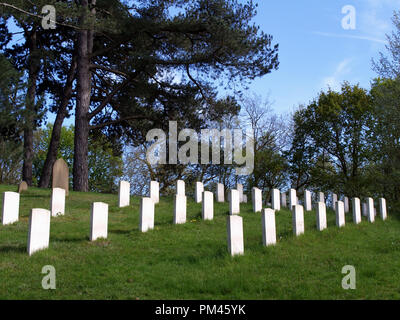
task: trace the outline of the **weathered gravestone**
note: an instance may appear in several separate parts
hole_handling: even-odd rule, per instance
[[[214,196],[212,192],[206,191],[202,193],[202,219],[205,220],[213,220],[214,212],[214,208],[213,204],[214,200]]]
[[[336,204],[338,200],[337,196],[334,192],[332,195],[332,209],[335,210],[336,210]]]
[[[326,210],[326,206],[324,202],[318,202],[317,205],[316,209],[317,229],[318,231],[322,231],[327,228],[327,221]]]
[[[51,216],[55,217],[56,216],[65,214],[65,200],[66,192],[64,189],[58,188],[53,188],[52,190],[51,203]]]
[[[280,209],[280,190],[276,189],[273,189],[272,192],[271,198],[272,209],[279,211]]]
[[[304,203],[305,211],[311,211],[312,209],[312,205],[311,192],[307,190],[305,190],[304,193]]]
[[[21,193],[28,190],[28,184],[24,181],[23,181],[19,184],[18,189],[18,193]]]
[[[237,187],[236,189],[239,193],[239,200],[241,204],[243,201],[243,185],[239,183],[237,183]]]
[[[229,205],[230,211],[230,215],[235,215],[240,213],[240,200],[239,191],[233,189],[229,191],[229,201],[230,199]]]
[[[182,224],[186,223],[186,210],[187,200],[186,196],[178,194],[176,196],[175,194],[174,214],[174,219],[173,223],[176,224]]]
[[[263,211],[262,210],[262,191],[259,189],[255,187],[253,187],[252,190],[252,199],[253,211],[254,213]]]
[[[151,180],[149,189],[150,197],[153,201],[155,204],[159,203],[159,182],[155,181],[152,181]]]
[[[276,231],[275,214],[275,210],[273,209],[264,209],[262,215],[262,223],[263,241],[263,245],[266,246],[272,245],[276,244]]]
[[[352,200],[353,219],[353,221],[356,225],[357,224],[361,223],[361,208],[360,199],[356,197],[355,196]]]
[[[247,198],[247,194],[243,194],[243,203],[247,203],[248,199]]]
[[[285,208],[287,207],[287,200],[286,193],[281,193],[281,206]]]
[[[386,200],[384,198],[380,198],[379,201],[379,207],[380,213],[382,220],[386,220],[387,218],[387,213]]]
[[[362,205],[362,215],[366,217],[368,216],[368,214],[367,203],[363,202]]]
[[[49,210],[41,209],[32,209],[29,221],[28,242],[27,246],[28,254],[31,255],[37,251],[48,248],[49,244],[50,232],[50,221],[51,213]]]
[[[292,208],[292,219],[293,231],[296,236],[298,236],[304,233],[304,210],[302,205],[293,205]]]
[[[375,215],[374,200],[372,198],[368,198],[366,199],[367,203],[367,209],[368,221],[372,223],[375,221]]]
[[[108,204],[100,202],[95,202],[92,204],[91,217],[91,224],[90,241],[94,241],[99,238],[103,238],[106,239],[108,235]]]
[[[130,183],[126,181],[120,181],[119,184],[119,201],[118,203],[120,208],[129,206],[130,202]]]
[[[228,250],[231,256],[240,255],[244,254],[244,250],[243,229],[243,220],[241,216],[232,215],[227,217],[227,234],[228,246]]]
[[[344,202],[340,201],[337,201],[336,206],[336,224],[338,228],[345,226],[345,217],[344,206]]]
[[[146,232],[149,230],[154,229],[154,223],[155,207],[155,203],[153,199],[145,197],[141,199],[140,208],[139,230],[142,232]]]
[[[60,159],[56,160],[53,166],[52,177],[52,188],[60,188],[65,190],[66,194],[67,197],[69,193],[69,169],[67,164],[64,160],[60,158]]]
[[[347,213],[349,212],[349,201],[348,197],[344,197],[344,212]]]
[[[221,203],[224,202],[224,195],[225,191],[224,189],[224,185],[220,183],[217,184],[216,194],[217,202]]]
[[[19,217],[19,212],[20,194],[15,192],[4,192],[3,195],[2,219],[2,225],[12,224],[13,223],[18,221]]]
[[[195,187],[195,193],[194,198],[195,196],[195,201],[196,203],[200,203],[202,200],[202,194],[204,191],[204,186],[202,182],[196,182]]]

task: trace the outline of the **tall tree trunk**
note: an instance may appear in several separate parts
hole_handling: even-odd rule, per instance
[[[88,191],[88,149],[89,127],[89,116],[88,116],[90,104],[91,86],[90,57],[93,47],[93,32],[88,30],[80,30],[78,36],[77,63],[77,93],[75,117],[74,153],[73,178],[73,187],[74,191]],[[81,5],[85,11],[80,18],[80,25],[82,26],[86,24],[88,12],[87,10],[89,6],[88,0],[82,0]],[[94,6],[96,1],[92,0],[90,4]],[[92,14],[95,13],[93,7]]]
[[[25,127],[24,132],[23,162],[22,178],[30,187],[32,184],[32,176],[33,154],[33,133],[35,125],[35,121],[36,107],[35,103],[36,97],[37,81],[39,70],[39,62],[37,58],[37,33],[34,28],[28,35],[26,32],[26,37],[29,44],[29,54],[28,65],[29,63],[28,87],[26,105]]]
[[[71,65],[67,75],[66,83],[64,88],[63,95],[61,101],[53,127],[50,143],[45,162],[43,167],[39,184],[39,187],[43,188],[47,188],[49,186],[52,172],[52,169],[55,162],[56,161],[60,143],[62,125],[67,113],[67,108],[72,95],[73,82],[75,78],[75,74],[77,66],[75,54],[72,58]]]

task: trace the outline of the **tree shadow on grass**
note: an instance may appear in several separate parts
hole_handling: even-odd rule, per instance
[[[49,197],[49,195],[43,195],[31,194],[27,194],[23,193],[22,196],[24,198],[30,198],[39,199],[43,198],[48,199]]]
[[[108,230],[109,233],[118,234],[130,234],[137,230],[130,229],[126,230],[117,229],[113,230]]]
[[[27,251],[27,246],[25,245],[8,245],[4,246],[0,246],[0,253],[8,253],[12,252],[19,253],[26,253]]]
[[[85,237],[68,238],[64,238],[52,237],[50,238],[50,242],[81,242],[85,242],[89,240],[89,236],[83,236]]]
[[[291,238],[295,236],[294,235],[293,230],[284,230],[286,231],[279,232],[277,235],[277,239],[281,239],[280,240],[284,239],[286,240]]]

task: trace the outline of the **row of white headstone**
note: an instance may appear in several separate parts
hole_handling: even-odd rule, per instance
[[[125,207],[130,205],[130,183],[126,181],[119,181],[119,207]],[[159,182],[155,181],[151,181],[149,187],[149,196],[156,204],[159,203]],[[202,182],[196,182],[195,187],[194,198],[196,203],[201,203],[203,198],[201,197],[204,191],[204,186]],[[216,201],[221,203],[225,201],[225,189],[223,184],[218,183],[216,189]],[[185,182],[182,180],[176,180],[176,195],[180,195],[185,196]],[[238,183],[235,190],[239,191],[238,192],[239,202],[243,203],[247,203],[247,195],[243,193],[243,185]],[[228,201],[230,198],[230,194],[228,194]]]
[[[50,206],[51,210],[35,208],[31,210],[29,221],[27,246],[28,254],[30,255],[37,251],[48,247],[49,243],[50,229],[50,216],[54,217],[65,214],[65,190],[60,188],[53,188],[51,197]],[[19,220],[20,194],[15,192],[4,192],[3,197],[2,224],[3,225],[13,224]]]
[[[4,192],[3,195],[2,225],[6,225],[11,224],[19,220],[19,214],[20,194],[15,192]],[[53,188],[52,192],[50,204],[51,211],[51,216],[65,215],[65,190],[60,188]]]
[[[241,216],[233,215],[228,217],[227,223],[228,243],[228,250],[232,256],[244,254],[243,220]],[[275,214],[276,210],[270,208],[262,210],[262,234],[264,246],[276,245],[276,233]],[[304,209],[302,205],[297,204],[292,206],[292,223],[294,235],[298,236],[304,233]],[[316,223],[318,231],[322,231],[327,228],[326,206],[324,202],[317,202],[316,211]],[[337,201],[335,206],[336,220],[336,225],[340,228],[345,226],[345,213],[343,201]],[[353,220],[355,224],[361,223],[361,207],[359,198],[352,198]],[[372,198],[368,198],[367,202],[368,216],[368,221],[372,223],[375,221],[375,212]],[[379,199],[380,208],[380,212],[382,220],[386,220],[387,216],[386,201],[383,197]],[[261,190],[253,190],[256,200],[260,197]]]
[[[287,207],[286,193],[282,193],[277,189],[273,189],[271,195],[271,205],[272,209],[276,210],[280,210],[281,207]],[[254,212],[261,212],[262,208],[262,191],[255,187],[252,190],[252,203]],[[310,191],[306,190],[304,192],[304,211],[312,211],[312,196]],[[289,208],[299,204],[297,193],[295,189],[291,189],[288,191],[289,195]],[[365,202],[362,203],[362,212],[363,216],[368,216],[367,209],[370,198],[367,198]],[[344,212],[348,213],[350,209],[349,204],[349,200],[348,196],[343,198],[344,208]],[[317,195],[317,199],[316,206],[320,202],[325,203],[325,196],[323,192],[319,192]],[[338,197],[334,192],[332,195],[332,201],[331,208],[336,211],[336,204],[338,201]],[[375,212],[376,217],[376,211],[374,208]]]
[[[32,209],[29,222],[28,243],[28,251],[29,255],[37,251],[48,247],[50,232],[50,216],[65,215],[65,189],[55,188],[52,191],[51,204],[51,211],[44,209]],[[229,191],[229,198],[228,237],[228,248],[232,255],[243,253],[243,229],[242,218],[236,215],[240,213],[240,191],[234,189]],[[159,200],[159,182],[150,181],[150,197],[141,199],[140,210],[139,231],[144,232],[154,228],[154,221],[155,205]],[[93,241],[99,238],[107,238],[108,220],[108,204],[100,202],[92,203],[90,240]],[[280,190],[274,189],[272,193],[272,203],[273,209],[265,209],[263,213],[263,237],[265,246],[276,242],[275,227],[275,210],[280,210]],[[3,196],[3,208],[2,221],[3,225],[18,222],[20,194],[13,192],[5,192]],[[177,180],[174,210],[174,224],[181,224],[186,222],[186,208],[185,183],[181,180]],[[195,200],[202,203],[202,219],[207,220],[212,220],[214,215],[213,192],[204,191],[202,183],[196,183]],[[296,196],[291,189],[290,196],[292,200],[296,197],[296,204],[292,206],[293,214],[293,228],[296,236],[304,232],[304,219],[303,206],[298,205]],[[119,191],[119,207],[129,206],[130,194],[130,187],[129,182],[121,181]],[[324,202],[317,202],[317,226],[318,230],[326,229],[326,208]],[[336,224],[341,228],[344,224],[345,204],[340,200],[335,203],[336,217]],[[262,191],[257,188],[252,188],[253,211],[258,212],[262,210]],[[353,198],[353,218],[355,223],[361,222],[361,213],[360,202],[359,198]],[[367,199],[368,218],[370,222],[374,222],[375,214],[372,197]],[[384,221],[387,215],[385,198],[379,199],[381,216]],[[305,193],[305,204],[311,201],[311,195]],[[217,197],[220,189],[218,186],[217,191]],[[199,196],[201,193],[201,201]]]

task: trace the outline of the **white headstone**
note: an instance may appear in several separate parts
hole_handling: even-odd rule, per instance
[[[344,203],[341,201],[337,201],[336,206],[336,224],[339,228],[344,226],[345,224],[345,220]]]
[[[276,233],[275,214],[275,210],[271,209],[264,209],[262,215],[262,222],[263,242],[264,246],[267,246],[276,244]]]
[[[272,205],[272,209],[279,211],[280,209],[280,190],[276,189],[273,189],[272,192],[271,199],[272,199],[271,203]]]
[[[187,201],[186,196],[176,194],[178,195],[175,195],[174,217],[174,219],[173,223],[176,224],[181,224],[186,223],[186,207]]]
[[[380,198],[379,201],[379,209],[382,220],[386,220],[387,218],[387,213],[386,200],[384,198]]]
[[[230,211],[230,215],[235,215],[240,213],[240,204],[239,191],[237,190],[232,189],[229,191],[230,199],[229,205]]]
[[[208,191],[204,191],[202,195],[202,216],[203,220],[213,220],[214,212],[214,206],[213,204],[214,200],[213,196],[214,197],[213,193]]]
[[[252,190],[252,198],[253,212],[261,212],[262,210],[262,191],[259,189],[255,187],[253,187]]]
[[[305,211],[311,211],[312,209],[312,205],[311,192],[307,190],[305,190],[304,193],[304,201]]]
[[[242,202],[243,202],[243,185],[239,183],[237,183],[237,187],[236,189],[239,193],[239,201]]]
[[[103,238],[106,239],[108,235],[108,204],[100,202],[95,202],[92,204],[91,217],[91,224],[90,241],[94,241],[99,238]]]
[[[247,203],[248,199],[247,201],[247,194],[243,194],[243,203]]]
[[[316,212],[317,226],[317,230],[321,231],[327,228],[327,221],[326,210],[326,206],[324,202],[319,202],[317,203]]]
[[[19,217],[19,212],[20,194],[15,192],[4,192],[3,195],[2,221],[2,225],[12,224],[13,223],[18,221]]]
[[[286,193],[281,193],[281,207],[286,208],[287,206],[287,202]]]
[[[337,196],[334,192],[332,195],[332,209],[335,210],[336,210],[336,203],[338,200]]]
[[[150,193],[150,197],[153,201],[155,204],[159,203],[159,182],[155,181],[151,181],[150,184],[150,189],[149,187]]]
[[[119,206],[120,208],[124,207],[129,206],[130,202],[130,183],[126,181],[120,181],[119,184]]]
[[[65,202],[66,190],[59,188],[53,188],[52,190],[51,205],[51,216],[55,217],[56,216],[65,214]]]
[[[296,190],[294,189],[290,189],[289,192],[289,206],[291,211],[293,207],[295,205],[297,205],[297,199]]]
[[[325,196],[323,192],[319,192],[318,195],[318,202],[322,202],[325,203]]]
[[[292,206],[292,219],[293,231],[296,236],[298,236],[304,233],[304,213],[303,206],[299,205],[296,205]]]
[[[217,189],[216,194],[217,202],[221,203],[225,201],[224,198],[225,189],[224,191],[224,185],[220,183],[217,184]]]
[[[352,203],[353,217],[353,221],[356,225],[357,224],[361,223],[361,210],[360,199],[356,197],[352,199]]]
[[[185,182],[182,180],[177,180],[176,183],[176,195],[180,195],[185,196]]]
[[[202,194],[204,191],[204,187],[202,182],[196,182],[195,189],[195,201],[196,203],[200,203],[202,200]]]
[[[368,212],[367,203],[363,202],[362,205],[362,215],[366,217],[368,216]]]
[[[243,222],[242,217],[233,215],[227,217],[227,223],[228,245],[228,251],[230,252],[231,256],[244,254],[244,250],[243,229]]]
[[[368,221],[372,223],[375,221],[375,215],[374,204],[374,200],[372,198],[368,198],[366,199],[367,203],[367,207]]]
[[[50,221],[51,213],[49,210],[41,209],[32,209],[29,221],[28,241],[27,246],[28,254],[31,255],[35,252],[44,249],[48,248],[49,244],[50,232]]]
[[[349,212],[349,201],[348,197],[344,197],[344,212],[347,213]]]
[[[139,229],[142,232],[146,232],[149,230],[154,229],[154,224],[155,206],[155,202],[150,198],[143,197],[142,199],[141,197],[140,208]]]

